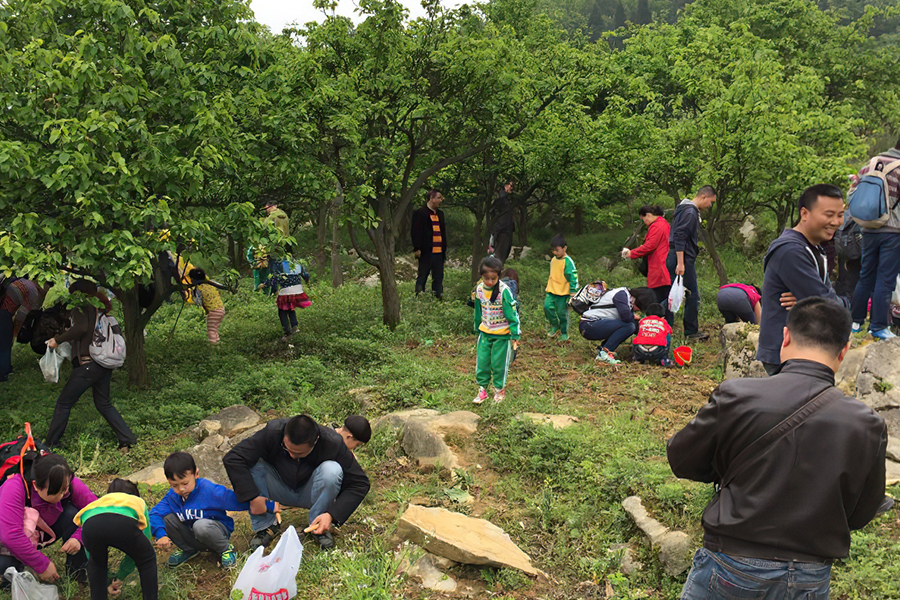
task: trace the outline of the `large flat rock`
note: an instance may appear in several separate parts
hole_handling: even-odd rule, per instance
[[[243,405],[234,405],[221,410],[217,413],[201,421],[199,426],[201,431],[205,429],[211,433],[217,433],[228,439],[243,431],[258,425],[262,420],[259,414],[248,407]]]
[[[401,517],[398,526],[397,533],[402,539],[407,539],[432,553],[460,563],[518,569],[530,575],[543,574],[532,565],[530,557],[519,548],[502,529],[486,520],[471,517],[439,508],[430,508],[411,504]]]
[[[568,415],[554,415],[539,413],[525,412],[520,416],[539,425],[549,425],[556,429],[563,429],[575,424],[580,420],[576,417]]]

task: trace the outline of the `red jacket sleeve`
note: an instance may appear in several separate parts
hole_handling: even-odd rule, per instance
[[[631,259],[640,258],[653,252],[663,241],[668,245],[668,239],[663,240],[663,228],[657,225],[659,218],[649,228],[643,244],[637,248],[631,250]]]

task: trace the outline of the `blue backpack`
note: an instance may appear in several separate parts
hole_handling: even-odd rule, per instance
[[[878,229],[887,223],[893,210],[897,206],[897,201],[892,206],[889,202],[889,188],[886,176],[900,165],[900,159],[886,164],[880,157],[876,156],[870,160],[867,172],[861,178],[849,197],[849,206],[853,220],[863,228],[868,229]]]

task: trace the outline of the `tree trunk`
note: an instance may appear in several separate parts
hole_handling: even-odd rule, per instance
[[[522,204],[518,209],[519,220],[517,227],[519,245],[524,246],[528,245],[528,213],[526,204]]]
[[[584,228],[584,213],[583,208],[579,206],[574,209],[574,231],[576,235],[582,235]]]
[[[395,269],[395,238],[393,230],[393,222],[391,218],[390,201],[387,197],[379,198],[379,211],[380,220],[377,226],[366,230],[376,250],[381,287],[383,308],[383,323],[393,330],[399,325],[401,317],[401,309],[399,291],[396,280]]]
[[[471,283],[474,285],[480,277],[479,270],[479,265],[485,246],[485,242],[482,230],[484,215],[476,214],[476,220],[472,244],[471,267],[470,273],[471,277]]]
[[[342,265],[340,251],[340,238],[339,233],[341,205],[343,201],[342,191],[339,182],[337,185],[338,194],[331,206],[331,213],[330,217],[332,225],[331,244],[330,248],[331,256],[331,267],[332,283],[333,287],[340,287],[343,283]]]
[[[726,272],[720,257],[717,252],[713,233],[709,231],[705,227],[701,227],[698,232],[708,251],[715,267],[719,281],[720,286],[728,283],[727,273]]]
[[[117,296],[123,306],[124,332],[126,341],[127,355],[126,361],[129,378],[129,384],[134,387],[146,387],[149,382],[144,341],[144,330],[138,296],[138,288],[136,287],[118,292]]]
[[[316,255],[315,253],[316,268],[319,273],[323,273],[327,266],[327,260],[325,251],[328,226],[328,219],[330,203],[323,202],[318,210],[316,228],[317,238]]]

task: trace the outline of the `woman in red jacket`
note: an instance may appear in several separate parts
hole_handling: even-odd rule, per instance
[[[648,226],[648,232],[642,245],[632,250],[625,249],[622,254],[626,258],[635,259],[648,256],[647,286],[653,290],[659,303],[664,304],[668,296],[671,283],[670,276],[665,264],[669,249],[670,226],[663,216],[663,209],[657,205],[643,205],[639,211],[639,215],[644,224]]]

